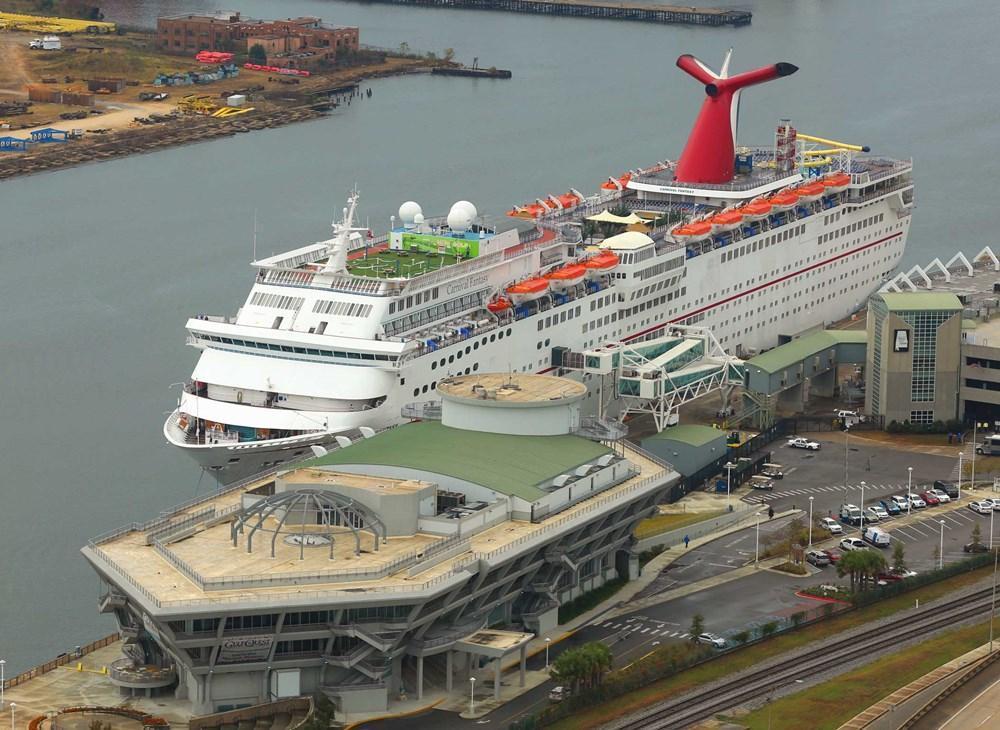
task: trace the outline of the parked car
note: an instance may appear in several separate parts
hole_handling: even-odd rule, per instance
[[[907,496],[913,508],[918,509],[927,507],[927,502],[920,497],[919,495],[915,494],[908,494]]]
[[[806,561],[817,567],[824,567],[830,565],[831,563],[830,557],[824,552],[819,550],[811,550],[806,553]]]
[[[803,437],[796,437],[791,439],[787,443],[789,447],[811,450],[819,450],[821,445],[817,442],[809,440]]]
[[[957,484],[953,482],[944,480],[936,480],[933,486],[935,490],[939,490],[945,492],[951,499],[957,499],[959,495],[959,492]]]
[[[995,498],[985,498],[989,501],[992,501],[993,505],[993,509],[996,511],[1000,511],[1000,498],[993,497]]]
[[[904,576],[902,575],[890,572],[885,572],[883,573],[879,573],[876,577],[881,581],[888,583],[893,582],[897,582],[903,580]]]
[[[841,540],[839,544],[840,548],[846,551],[866,549],[866,545],[860,538],[852,537],[846,537]]]
[[[726,646],[726,641],[720,636],[707,632],[699,635],[697,638],[698,643],[708,644],[717,649],[724,649]]]
[[[880,528],[872,526],[864,529],[863,540],[867,543],[879,548],[886,548],[890,545],[891,539],[889,534]]]
[[[890,568],[888,572],[891,575],[901,578],[907,578],[914,577],[918,574],[914,571],[904,568],[898,569]]]
[[[840,560],[842,556],[842,552],[835,548],[830,548],[822,551],[829,557],[831,564],[835,564]]]
[[[928,506],[936,506],[940,504],[940,501],[934,493],[930,490],[920,493],[920,497],[925,501]]]
[[[551,702],[561,702],[570,696],[571,692],[570,687],[558,686],[550,690],[548,697]]]
[[[781,464],[765,463],[761,472],[762,475],[775,479],[783,479],[783,468]]]
[[[891,500],[880,500],[880,506],[886,511],[888,515],[896,515],[900,514],[901,510],[900,506],[895,501]]]
[[[864,420],[864,416],[855,411],[849,410],[838,410],[836,413],[836,417],[841,420],[851,422],[852,425],[855,422],[859,422]]]
[[[890,499],[892,503],[896,504],[900,511],[907,511],[909,507],[909,501],[906,496],[900,495],[892,495]]]
[[[934,489],[929,490],[939,501],[941,504],[948,503],[951,501],[951,497],[943,490],[936,488],[932,488]]]
[[[762,475],[755,475],[750,478],[750,485],[752,489],[761,490],[767,490],[769,491],[774,489],[774,485],[773,481],[770,477]]]
[[[821,526],[832,534],[836,535],[844,533],[841,525],[831,518],[827,517],[821,519]]]
[[[982,501],[973,501],[968,505],[971,510],[981,514],[989,514],[993,512],[993,505],[992,501],[980,500]]]
[[[880,520],[888,519],[889,515],[888,511],[880,505],[872,505],[867,509],[874,511],[875,514],[877,514]]]
[[[840,515],[841,522],[850,525],[856,525],[860,524],[862,516],[862,512],[860,508],[852,504],[845,504],[841,506]]]
[[[989,551],[989,548],[984,544],[980,542],[975,542],[971,543],[968,543],[963,546],[963,551],[967,553],[984,553]]]
[[[865,524],[870,523],[875,523],[879,522],[882,518],[880,514],[874,509],[876,508],[869,506],[864,511],[864,520]]]

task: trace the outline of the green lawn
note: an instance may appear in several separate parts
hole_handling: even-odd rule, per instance
[[[721,660],[708,662],[630,693],[626,696],[582,711],[552,726],[561,730],[585,730],[589,728],[601,728],[612,720],[672,696],[679,695],[810,643],[826,639],[869,622],[877,620],[912,607],[917,598],[923,604],[975,583],[992,574],[991,566],[944,580],[858,610],[854,610],[796,631],[776,635],[769,640],[726,654]]]
[[[372,254],[366,258],[353,259],[348,264],[348,269],[351,274],[376,278],[410,278],[455,264],[458,259],[450,255],[441,255],[418,252],[407,252],[384,250]]]
[[[988,639],[988,621],[980,624],[948,632],[922,642],[918,645],[879,659],[875,662],[774,702],[732,722],[754,730],[810,728],[814,730],[833,730],[893,692],[949,661],[985,643]]]
[[[635,530],[636,539],[641,539],[689,525],[715,518],[725,513],[721,510],[717,511],[698,513],[681,513],[661,514],[640,521]]]

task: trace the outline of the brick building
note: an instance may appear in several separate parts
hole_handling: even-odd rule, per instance
[[[243,19],[238,12],[223,12],[211,15],[185,15],[162,17],[157,20],[157,47],[163,52],[190,55],[203,50],[246,52],[255,45],[263,46],[267,55],[267,62],[272,65],[299,67],[315,65],[322,61],[334,62],[342,55],[356,52],[359,47],[359,28],[329,25],[314,16],[268,21]]]

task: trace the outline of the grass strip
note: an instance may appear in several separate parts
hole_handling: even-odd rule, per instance
[[[828,639],[841,633],[884,618],[912,607],[917,599],[923,604],[953,593],[976,583],[992,574],[992,565],[944,580],[857,610],[851,611],[800,629],[777,635],[766,641],[731,652],[719,660],[709,662],[656,682],[607,703],[586,709],[551,726],[560,730],[583,730],[602,727],[614,719],[636,711],[667,698],[680,695],[814,642]]]
[[[637,539],[642,539],[665,532],[718,517],[725,512],[717,511],[698,513],[680,513],[660,514],[643,520],[638,523],[634,533]]]
[[[953,630],[923,641],[919,644],[891,655],[879,658],[872,663],[810,688],[779,699],[739,719],[727,718],[733,723],[755,730],[810,727],[819,730],[833,730],[893,692],[948,662],[985,643],[988,637],[988,621],[975,625]]]

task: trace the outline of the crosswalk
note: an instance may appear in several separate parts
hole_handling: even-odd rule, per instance
[[[635,634],[644,635],[650,638],[656,636],[667,638],[685,639],[690,638],[691,634],[665,625],[661,621],[654,625],[645,625],[638,623],[633,619],[624,621],[619,621],[611,620],[599,625],[600,627],[615,631],[628,631]]]
[[[741,500],[750,504],[762,504],[786,497],[797,496],[806,496],[824,492],[829,493],[839,492],[843,494],[845,490],[843,485],[828,485],[782,491],[766,492],[757,492],[745,495]],[[893,492],[897,491],[905,493],[906,488],[905,484],[866,483],[865,488],[867,493],[874,495],[878,493]],[[848,485],[847,493],[856,492],[860,489],[860,484]]]

